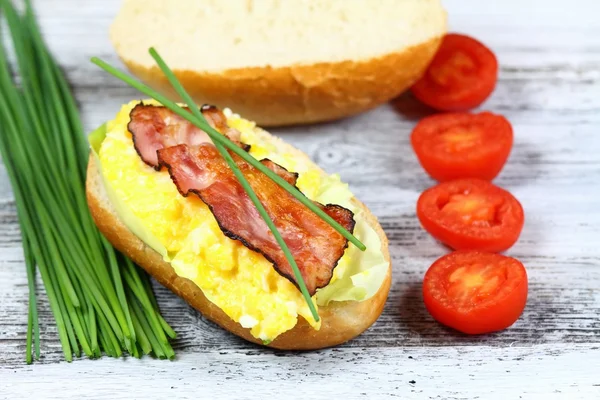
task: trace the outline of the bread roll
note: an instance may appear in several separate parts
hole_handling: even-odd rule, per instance
[[[132,72],[151,86],[175,99],[176,95],[148,53],[148,48],[153,46],[157,49],[198,104],[207,103],[230,108],[263,126],[300,124],[333,120],[368,110],[397,96],[419,78],[432,58],[446,30],[446,14],[438,0],[176,0],[125,0],[111,28],[110,36],[117,53]]]
[[[233,321],[218,307],[207,299],[200,288],[193,282],[176,274],[171,265],[130,231],[119,218],[105,191],[103,180],[92,154],[88,164],[86,186],[87,200],[93,218],[100,231],[117,249],[129,257],[165,286],[181,297],[205,316],[225,329],[251,342],[262,344],[261,340],[252,336],[250,330]],[[319,306],[319,315],[322,321],[320,330],[313,329],[306,320],[299,316],[295,327],[279,336],[267,345],[274,348],[300,350],[317,349],[337,345],[356,337],[374,323],[382,312],[391,284],[391,263],[387,238],[376,217],[361,203],[354,197],[353,202],[363,209],[365,219],[375,230],[381,241],[381,251],[389,265],[385,279],[375,295],[361,302],[351,301],[338,302],[332,301],[326,306]],[[313,163],[303,152],[262,130],[257,130],[258,135],[265,137],[283,153],[290,153],[301,163]]]

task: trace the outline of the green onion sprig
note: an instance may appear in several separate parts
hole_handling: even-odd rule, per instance
[[[0,152],[12,186],[21,230],[29,293],[29,300],[26,361],[30,363],[40,357],[40,331],[38,318],[35,276],[39,270],[56,324],[65,359],[69,361],[82,353],[91,358],[100,357],[103,352],[115,358],[126,352],[136,357],[151,353],[162,358],[171,358],[175,355],[168,339],[176,335],[160,314],[146,274],[113,249],[97,230],[87,206],[85,190],[85,174],[88,158],[88,148],[76,104],[63,74],[44,43],[29,0],[25,0],[25,11],[20,15],[9,0],[0,0],[0,8],[8,25],[17,62],[16,72],[10,68],[3,40],[0,36]],[[19,84],[12,78],[19,75]]]
[[[102,69],[148,96],[154,99],[175,113],[193,124],[207,133],[214,143],[218,143],[230,150],[266,175],[276,183],[291,194],[304,205],[334,228],[338,232],[363,252],[367,247],[341,225],[317,206],[301,192],[295,187],[266,167],[253,157],[230,140],[225,136],[219,133],[204,120],[185,110],[174,102],[154,90],[117,69],[96,57],[92,57],[91,61]]]
[[[273,234],[278,244],[281,248],[288,262],[292,268],[301,292],[307,303],[315,321],[319,322],[319,316],[307,288],[303,278],[295,260],[288,247],[277,228],[253,189],[229,153],[221,143],[215,142],[216,147],[231,169]],[[151,48],[149,52],[176,91],[189,108],[196,118],[208,125],[204,117],[197,107],[193,106],[194,102],[174,74],[155,49]]]

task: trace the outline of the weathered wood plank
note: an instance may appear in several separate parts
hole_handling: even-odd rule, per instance
[[[600,299],[596,290],[600,277],[600,257],[562,257],[516,253],[527,265],[530,277],[530,296],[527,309],[515,326],[504,332],[481,337],[471,337],[458,334],[440,326],[429,317],[423,306],[420,291],[420,284],[425,268],[445,250],[434,243],[416,245],[430,240],[418,229],[406,229],[406,222],[384,218],[382,222],[391,239],[394,268],[394,283],[385,311],[375,326],[358,338],[343,347],[386,347],[393,346],[416,347],[459,346],[507,346],[514,343],[522,345],[549,343],[600,343]],[[13,277],[21,275],[15,286],[6,289],[0,299],[5,306],[0,309],[0,333],[5,332],[6,336],[0,335],[0,343],[5,344],[0,359],[5,365],[22,365],[22,353],[24,349],[27,294],[20,249],[6,249],[0,281],[15,282]],[[207,321],[167,290],[160,288],[157,295],[164,313],[180,336],[174,347],[181,352],[215,349],[248,348],[247,344],[222,331]],[[62,356],[46,301],[43,296],[40,302],[42,324],[49,330],[43,337],[45,362],[61,361]],[[424,236],[422,240],[404,238],[412,235]]]
[[[499,181],[511,189],[521,199],[527,211],[528,221],[521,240],[511,251],[525,262],[529,270],[531,282],[529,307],[517,325],[509,331],[483,338],[471,338],[458,336],[438,326],[427,315],[422,305],[419,292],[420,281],[427,266],[446,250],[437,244],[420,228],[413,210],[419,191],[431,184],[418,165],[410,150],[407,134],[410,125],[387,106],[366,115],[335,125],[331,124],[307,129],[320,136],[308,136],[296,129],[288,129],[281,133],[288,139],[307,151],[328,170],[339,170],[356,191],[379,216],[390,240],[395,275],[392,293],[385,312],[376,327],[347,346],[388,346],[396,344],[406,346],[477,345],[484,343],[548,343],[597,341],[600,336],[600,301],[593,291],[600,279],[600,252],[597,248],[597,240],[600,235],[600,217],[596,212],[595,186],[585,186],[600,179],[600,164],[592,149],[600,147],[592,126],[585,124],[572,129],[561,126],[525,125],[520,129],[528,134],[517,142],[509,164]],[[169,319],[180,333],[181,339],[175,344],[178,350],[241,347],[246,345],[209,324],[170,293],[161,289],[158,296]],[[9,277],[0,282],[11,282],[10,277],[20,273],[24,277],[18,246],[19,235],[12,203],[5,201],[0,209],[2,239],[0,246],[8,248],[17,257],[9,267]],[[8,319],[8,330],[17,334],[12,343],[16,345],[4,361],[11,363],[21,363],[25,331],[26,290],[22,290],[19,300],[9,299],[6,303],[15,305],[16,309],[9,307],[3,312],[20,317],[20,322]],[[51,329],[46,341],[48,345],[47,362],[59,361],[62,357],[55,334]],[[42,303],[44,322],[53,325],[47,304]],[[374,121],[381,121],[386,129],[376,130]],[[388,131],[404,131],[390,140]],[[543,147],[543,154],[530,150]],[[576,234],[565,236],[564,232],[574,230]],[[580,149],[580,144],[586,141],[590,144]],[[552,192],[552,202],[545,197]]]
[[[593,398],[600,394],[600,378],[589,366],[600,366],[600,352],[598,347],[588,345],[567,347],[563,346],[451,348],[354,348],[334,349],[308,353],[293,353],[266,351],[256,349],[212,351],[182,354],[176,362],[167,363],[149,359],[99,362],[93,361],[80,361],[72,365],[66,363],[14,369],[0,369],[0,380],[6,382],[4,393],[8,399],[25,397],[32,387],[36,388],[36,398],[63,399],[67,393],[77,393],[78,397],[101,399],[157,398],[159,393],[182,399],[191,399],[208,397],[217,399],[296,398],[300,394],[305,398],[391,398],[413,399],[434,398],[453,399],[511,399],[524,398],[565,399],[571,394],[579,398]],[[118,386],[114,382],[127,382]],[[64,378],[67,370],[70,378]]]
[[[488,336],[468,337],[441,327],[428,316],[421,299],[420,282],[427,267],[446,250],[420,229],[414,209],[419,192],[434,183],[424,174],[410,148],[409,133],[417,120],[431,112],[406,95],[371,112],[335,123],[273,131],[303,150],[330,172],[337,172],[380,218],[389,238],[394,268],[392,291],[382,317],[368,332],[340,348],[308,353],[277,352],[250,345],[212,325],[166,289],[155,286],[163,314],[180,335],[174,344],[179,358],[174,362],[144,359],[62,362],[62,353],[47,300],[41,292],[39,301],[43,360],[32,367],[24,364],[27,300],[27,287],[15,208],[4,168],[0,165],[0,398],[96,398],[100,399],[176,397],[181,398],[260,398],[275,394],[281,398],[297,396],[300,390],[308,397],[480,398],[485,399],[526,398],[600,398],[600,216],[597,199],[600,194],[600,111],[600,3],[594,0],[562,2],[545,0],[489,2],[446,0],[452,30],[470,33],[496,50],[501,66],[498,88],[482,108],[504,114],[515,126],[515,145],[508,164],[496,182],[512,191],[525,206],[527,221],[521,239],[508,253],[521,259],[529,269],[530,293],[526,312],[511,329]],[[120,0],[47,0],[35,2],[47,40],[73,83],[87,131],[115,115],[122,103],[141,96],[92,65],[88,59],[95,55],[119,64],[106,33]]]

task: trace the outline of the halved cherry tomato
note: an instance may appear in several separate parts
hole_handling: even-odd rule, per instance
[[[415,97],[424,103],[438,110],[453,111],[464,111],[475,107],[482,103],[493,91],[497,80],[498,70],[498,62],[491,50],[478,41],[468,36],[457,34],[446,34],[436,54],[423,77],[414,84],[411,90]]]
[[[423,283],[423,295],[425,306],[434,319],[443,324],[468,334],[479,334],[493,332],[507,328],[519,318],[526,304],[528,288],[527,275],[523,264],[516,259],[497,254],[474,251],[457,251],[442,257],[433,263],[425,275]]]
[[[463,178],[478,178],[488,180],[495,178],[505,164],[511,150],[513,141],[513,133],[511,125],[507,119],[502,116],[486,112],[477,114],[465,113],[450,113],[433,115],[420,120],[411,133],[411,143],[419,161],[428,174],[438,181],[444,181]]]
[[[507,191],[486,181],[477,179],[465,179],[445,182],[424,191],[419,198],[417,204],[417,215],[424,229],[441,242],[456,250],[478,250],[494,252],[498,252],[508,249],[516,242],[521,232],[524,222],[524,213],[521,205],[515,197]]]

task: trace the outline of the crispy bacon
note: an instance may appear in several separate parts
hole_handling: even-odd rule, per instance
[[[287,169],[283,167],[268,159],[264,159],[259,161],[268,168],[287,181],[291,185],[295,186],[298,178],[298,173],[288,171]]]
[[[145,105],[141,103],[134,107],[130,113],[130,121],[127,128],[131,132],[135,149],[145,163],[156,168],[160,169],[156,152],[160,149],[181,144],[193,146],[205,143],[213,143],[205,132],[163,106]],[[200,109],[210,125],[233,141],[240,145],[240,132],[228,126],[226,117],[220,110],[213,106],[205,106]]]
[[[158,150],[158,161],[167,167],[172,178],[181,194],[185,196],[195,192],[210,208],[224,234],[232,239],[241,241],[245,246],[264,255],[275,267],[279,273],[297,285],[292,269],[273,235],[224,159],[212,144],[204,143],[195,146],[179,145]],[[254,190],[283,237],[299,267],[303,278],[311,295],[315,293],[317,288],[326,286],[332,278],[333,270],[347,247],[347,240],[340,234],[291,195],[261,172],[230,151],[233,158]],[[349,231],[353,230],[355,222],[351,211],[337,205],[329,205],[323,206],[317,203],[324,211]],[[263,160],[264,164],[288,181],[295,184],[296,176],[270,160]]]

